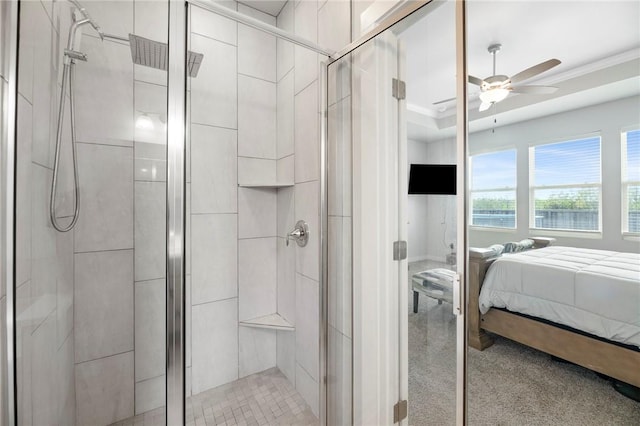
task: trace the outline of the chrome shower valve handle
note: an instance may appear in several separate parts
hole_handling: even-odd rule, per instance
[[[296,224],[294,229],[286,235],[286,245],[288,246],[291,239],[295,240],[299,247],[304,247],[307,245],[309,236],[309,228],[307,223],[302,220],[298,220]]]

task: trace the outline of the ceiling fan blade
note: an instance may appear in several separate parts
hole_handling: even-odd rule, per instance
[[[531,78],[552,68],[560,64],[562,62],[557,59],[551,59],[544,62],[538,64],[522,71],[518,73],[511,77],[511,84],[516,83]]]
[[[468,79],[469,83],[474,84],[480,86],[482,86],[483,82],[483,80],[477,77],[470,75],[469,74]]]
[[[512,87],[511,90],[513,93],[536,94],[550,94],[555,92],[559,89],[557,87],[549,86],[526,85],[528,86],[522,86]]]
[[[492,103],[486,102],[482,102],[479,108],[479,112],[482,112],[487,110],[494,104]]]

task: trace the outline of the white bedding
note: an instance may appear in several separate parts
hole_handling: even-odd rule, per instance
[[[484,314],[492,307],[498,307],[544,319],[614,341],[640,347],[640,254],[555,246],[513,254],[505,254],[495,261],[488,270],[480,294],[480,311]]]

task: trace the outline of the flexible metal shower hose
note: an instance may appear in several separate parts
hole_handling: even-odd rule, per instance
[[[50,212],[50,219],[53,226],[58,232],[69,232],[75,225],[79,216],[79,200],[80,196],[79,185],[76,146],[75,115],[74,94],[74,64],[72,60],[64,64],[62,80],[62,86],[57,124],[56,143],[55,155],[49,208]],[[59,168],[63,126],[64,110],[67,82],[69,85],[70,108],[71,142],[73,161],[74,183],[75,188],[74,211],[73,217],[70,223],[65,227],[58,223],[55,211],[56,192]]]

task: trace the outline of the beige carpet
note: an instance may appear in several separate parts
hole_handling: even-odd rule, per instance
[[[640,425],[640,404],[617,393],[607,382],[588,370],[574,365],[553,361],[548,355],[497,336],[495,345],[481,352],[469,348],[469,425]],[[414,425],[453,425],[455,416],[455,318],[452,313],[450,304],[438,305],[436,301],[421,295],[418,314],[413,314],[410,301],[409,318],[409,424]],[[421,263],[410,265],[410,275],[415,271],[439,265]]]

